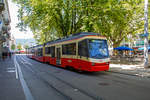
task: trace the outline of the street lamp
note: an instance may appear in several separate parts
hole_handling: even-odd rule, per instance
[[[144,14],[145,18],[144,29],[144,36],[145,34],[144,41],[144,67],[148,67],[148,44],[149,46],[148,41],[148,34],[149,36],[148,31],[148,0],[145,0]]]

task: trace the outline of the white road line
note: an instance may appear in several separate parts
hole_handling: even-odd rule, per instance
[[[15,68],[16,78],[17,80],[18,78],[18,72],[15,60],[15,57],[13,57],[14,61]]]
[[[24,58],[27,63],[28,61],[28,64],[32,65],[28,60],[28,59],[23,56],[23,58]]]
[[[32,66],[32,64],[28,61],[22,56],[21,55],[21,59],[28,64]]]
[[[27,67],[26,63],[22,61],[21,60],[22,65],[23,63],[25,67],[34,73],[34,71],[29,67]]]
[[[23,74],[21,70],[20,66],[16,60],[16,56],[15,55],[14,61],[19,73],[17,74],[19,74],[19,78],[24,92],[26,99],[27,100],[34,100],[32,95],[27,85],[25,80],[24,79]]]

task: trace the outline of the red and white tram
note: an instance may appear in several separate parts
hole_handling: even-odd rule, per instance
[[[66,68],[67,67],[71,67],[78,70],[85,71],[91,71],[89,72],[98,71],[105,71],[109,70],[109,61],[110,63],[109,57],[109,53],[108,48],[107,41],[105,37],[98,34],[98,33],[80,32],[82,33],[77,33],[65,38],[52,41],[48,42],[43,45],[40,45],[29,48],[28,50],[30,54],[30,58],[36,59],[37,60],[42,62],[46,62],[53,65],[57,65],[57,66]],[[32,54],[32,57],[31,56]]]

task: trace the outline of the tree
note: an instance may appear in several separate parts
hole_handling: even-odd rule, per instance
[[[11,45],[11,50],[15,50],[16,49],[16,45],[14,44]]]
[[[29,46],[30,45],[26,44],[24,46],[25,49],[29,48]]]
[[[130,35],[134,36],[136,33],[140,32],[140,28],[141,30],[143,25],[143,20],[140,20],[143,18],[141,6],[142,4],[140,0],[138,1],[134,0],[136,1],[129,0],[131,1],[124,1],[116,2],[113,0],[111,0],[110,4],[107,8],[107,6],[104,6],[104,8],[102,8],[107,10],[99,11],[100,12],[95,14],[99,14],[97,15],[101,16],[101,18],[97,20],[96,25],[96,31],[97,31],[103,35],[106,36],[110,43],[112,43],[112,46],[115,47],[119,46],[123,39],[128,39],[127,36]]]
[[[21,29],[21,30],[25,30],[26,27],[30,27],[34,34],[35,39],[37,40],[39,44],[44,43],[48,41],[63,37],[74,33],[83,31],[90,32],[95,32],[100,33],[105,36],[106,36],[110,43],[115,47],[119,45],[123,39],[128,39],[127,37],[129,34],[133,36],[137,33],[142,31],[143,25],[143,1],[145,0],[41,0],[12,0],[15,2],[20,5],[19,13],[18,18],[19,16],[20,21],[18,25]]]
[[[22,50],[22,45],[19,43],[17,46],[17,48],[19,51]]]

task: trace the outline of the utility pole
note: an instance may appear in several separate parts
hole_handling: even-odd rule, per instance
[[[148,0],[145,0],[144,14],[145,18],[144,29],[144,36],[145,34],[144,39],[144,67],[148,67],[148,45],[149,47],[148,40],[148,34],[149,36],[148,31]]]

